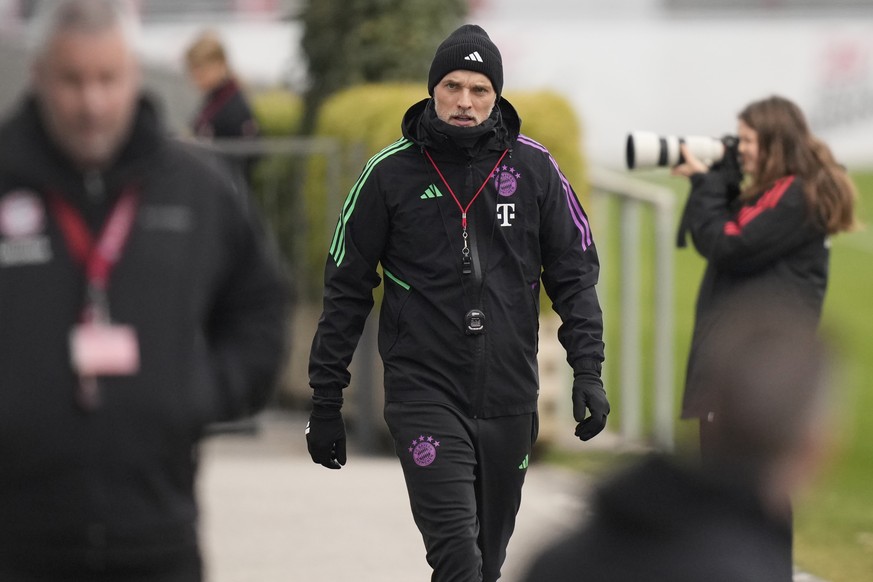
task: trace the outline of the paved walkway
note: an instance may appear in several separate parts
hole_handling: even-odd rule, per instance
[[[204,446],[200,483],[203,544],[209,582],[347,582],[423,582],[430,579],[430,570],[425,561],[423,543],[411,517],[401,470],[396,458],[350,454],[347,466],[336,472],[311,463],[305,449],[303,416],[270,415],[263,420],[259,436],[231,435],[211,437]],[[582,493],[584,485],[577,476],[561,470],[535,464],[529,469],[516,531],[508,549],[508,557],[501,580],[512,582],[519,580],[530,557],[548,541],[566,531],[583,510]]]
[[[300,414],[269,413],[260,419],[261,431],[256,435],[224,435],[211,437],[205,443],[199,484],[202,513],[202,535],[208,582],[424,582],[430,579],[430,570],[425,561],[423,542],[412,520],[400,466],[395,458],[360,455],[351,450],[347,466],[336,472],[312,463],[305,449],[304,431],[305,417]],[[511,540],[501,582],[518,582],[531,558],[548,542],[566,532],[582,514],[588,485],[581,476],[556,468],[534,464],[528,471],[516,532]],[[824,582],[817,578],[797,572],[794,582]]]

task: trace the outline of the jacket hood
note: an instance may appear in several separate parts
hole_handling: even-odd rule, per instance
[[[401,125],[403,136],[412,141],[418,146],[439,149],[445,145],[437,141],[423,125],[424,116],[432,109],[433,98],[426,98],[411,106],[404,115]],[[520,132],[521,120],[513,105],[502,96],[498,101],[496,107],[498,118],[494,128],[490,145],[495,149],[511,149]],[[450,139],[447,135],[444,139],[447,143]]]
[[[50,138],[43,124],[35,96],[28,95],[15,112],[0,125],[0,173],[22,184],[40,189],[55,188],[67,191],[80,189],[83,181],[83,174]],[[139,99],[130,133],[116,158],[102,174],[108,185],[116,180],[126,180],[140,169],[163,144],[163,130],[158,109],[154,101],[144,94]]]

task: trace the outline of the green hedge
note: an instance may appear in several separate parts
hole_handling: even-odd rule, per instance
[[[279,248],[296,277],[298,271],[297,265],[300,261],[301,238],[298,234],[303,218],[299,209],[299,184],[302,174],[303,160],[289,160],[287,156],[266,156],[260,157],[252,179],[252,192],[275,236]],[[251,93],[250,102],[262,134],[268,138],[290,137],[299,134],[303,108],[301,96],[280,88]]]
[[[253,112],[263,134],[269,137],[284,137],[297,135],[300,131],[303,108],[303,102],[300,96],[287,90],[277,89],[271,89],[252,94],[251,101]]]
[[[331,223],[326,216],[329,196],[333,197],[332,205],[336,208],[341,205],[367,159],[400,137],[402,116],[411,105],[428,96],[425,87],[419,84],[381,84],[358,86],[338,93],[323,104],[315,128],[315,135],[339,139],[344,155],[346,170],[343,177],[343,191],[328,193],[324,182],[325,160],[316,157],[310,161],[305,189],[307,222],[314,227],[311,232],[306,271],[320,281],[332,231],[317,226]],[[522,132],[547,147],[580,196],[584,199],[588,191],[584,162],[581,150],[581,134],[579,121],[566,99],[550,91],[531,92],[507,92],[505,96],[517,109],[522,120]]]
[[[544,145],[551,153],[583,202],[587,200],[589,191],[584,156],[581,148],[582,138],[581,124],[568,101],[562,96],[550,91],[537,91],[535,92],[506,92],[506,99],[516,107],[522,122],[521,127],[522,133]]]

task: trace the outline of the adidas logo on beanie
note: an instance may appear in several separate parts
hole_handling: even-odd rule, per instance
[[[438,47],[430,68],[428,79],[428,92],[432,97],[434,88],[442,79],[445,75],[455,70],[468,70],[478,72],[487,76],[490,80],[494,89],[498,96],[502,93],[503,81],[503,73],[502,60],[499,50],[482,28],[477,25],[467,24],[462,26],[449,35]]]

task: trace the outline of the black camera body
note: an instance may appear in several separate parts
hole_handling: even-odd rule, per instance
[[[710,171],[720,173],[724,182],[728,189],[728,197],[732,200],[738,196],[740,192],[740,185],[743,179],[743,171],[738,149],[739,143],[739,139],[735,136],[731,135],[727,135],[721,138],[725,152],[721,159],[711,165]]]
[[[738,149],[739,141],[736,136],[728,135],[721,138],[723,153],[721,157],[709,166],[709,173],[718,175],[725,187],[727,202],[733,205],[741,192],[741,185],[743,178],[743,171]],[[687,247],[686,236],[690,227],[689,222],[688,200],[681,216],[677,234],[677,247],[682,248]]]

